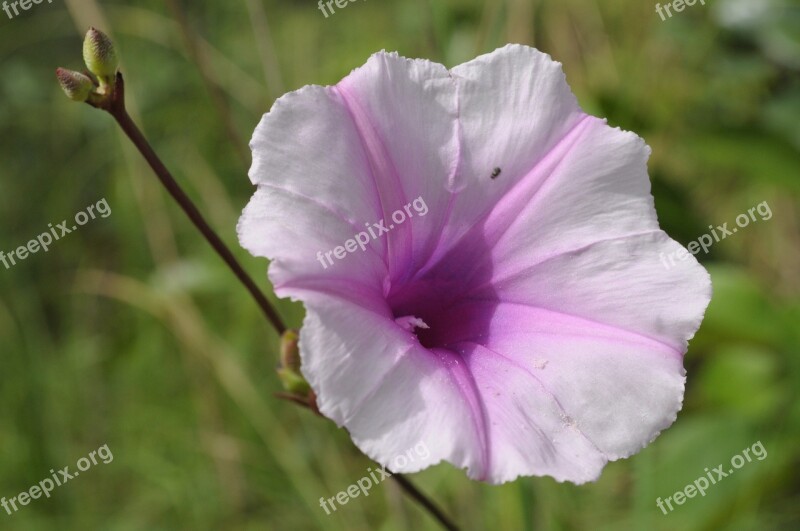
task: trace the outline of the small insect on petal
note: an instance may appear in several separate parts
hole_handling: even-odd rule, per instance
[[[495,167],[492,172],[491,177],[493,179],[494,179],[499,176],[501,172],[501,168],[497,167]]]

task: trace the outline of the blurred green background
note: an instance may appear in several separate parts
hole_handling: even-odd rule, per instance
[[[510,42],[531,44],[560,60],[584,109],[643,136],[653,149],[650,171],[661,226],[684,245],[765,200],[773,213],[697,256],[713,275],[714,299],[685,359],[689,379],[684,407],[676,423],[636,457],[609,464],[598,482],[579,487],[531,477],[497,488],[474,482],[446,464],[411,478],[469,530],[800,529],[800,274],[800,6],[779,1],[707,0],[662,22],[650,0],[462,0],[356,1],[326,19],[312,0],[138,1],[56,0],[37,5],[11,21],[0,11],[0,250],[9,251],[105,197],[113,215],[97,219],[11,269],[0,268],[0,496],[11,497],[107,443],[115,461],[94,468],[10,516],[0,509],[1,530],[438,529],[431,519],[389,482],[327,516],[317,504],[364,476],[370,463],[333,424],[276,398],[276,337],[246,294],[158,186],[152,174],[106,114],[65,100],[53,77],[56,66],[81,69],[81,37],[91,24],[113,35],[124,64],[130,109],[163,159],[253,275],[266,285],[265,263],[240,252],[233,229],[250,195],[248,138],[259,119],[281,93],[309,84],[333,84],[380,48],[454,65]],[[759,440],[769,453],[665,516],[654,504]],[[303,307],[279,300],[277,306],[293,327],[301,323]]]

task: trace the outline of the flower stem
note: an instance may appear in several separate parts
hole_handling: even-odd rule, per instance
[[[250,293],[278,334],[283,334],[286,328],[281,318],[260,289],[236,259],[231,251],[205,220],[199,210],[168,171],[128,113],[124,103],[124,82],[121,73],[117,73],[113,96],[99,104],[89,103],[94,106],[105,110],[111,114],[148,163],[162,184],[208,242]]]
[[[438,506],[412,484],[405,476],[396,473],[392,473],[392,477],[404,491],[426,509],[433,517],[437,519],[444,529],[451,531],[458,531],[459,529],[441,510]]]

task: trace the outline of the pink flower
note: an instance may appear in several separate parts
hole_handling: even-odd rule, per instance
[[[691,256],[678,267],[665,269],[658,257],[681,248],[658,227],[646,166],[650,150],[642,139],[581,111],[558,62],[532,48],[510,45],[449,70],[438,64],[380,52],[333,87],[309,86],[281,97],[254,132],[251,179],[259,187],[238,224],[240,241],[252,254],[273,260],[268,271],[277,294],[304,302],[307,312],[299,340],[304,374],[317,394],[321,412],[349,431],[357,447],[381,464],[406,463],[395,472],[415,472],[442,460],[468,469],[469,477],[499,484],[522,475],[546,475],[578,483],[597,479],[606,462],[633,455],[673,422],[682,404],[685,376],[681,360],[710,300],[711,284],[707,273]],[[429,460],[393,460],[422,441],[430,450]],[[368,228],[379,234],[360,245]],[[391,217],[398,210],[407,214],[401,224]]]

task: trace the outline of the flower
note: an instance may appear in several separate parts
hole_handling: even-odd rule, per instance
[[[693,257],[666,271],[658,256],[681,248],[658,227],[646,166],[650,151],[643,140],[582,112],[557,61],[530,47],[510,45],[449,70],[441,65],[380,52],[333,87],[309,86],[281,97],[257,127],[251,143],[254,159],[249,178],[259,187],[238,224],[240,243],[254,255],[271,259],[269,274],[277,294],[304,302],[307,312],[300,336],[302,371],[317,395],[319,411],[347,429],[357,447],[382,465],[421,441],[430,449],[430,460],[413,462],[394,472],[415,472],[442,460],[467,469],[469,477],[497,484],[530,474],[580,483],[597,479],[605,463],[635,454],[675,420],[682,403],[685,375],[681,360],[710,300],[710,277]],[[377,219],[386,221],[416,198],[424,198],[428,216],[412,218],[370,241],[366,249],[322,269],[315,256],[320,249],[332,249]]]

